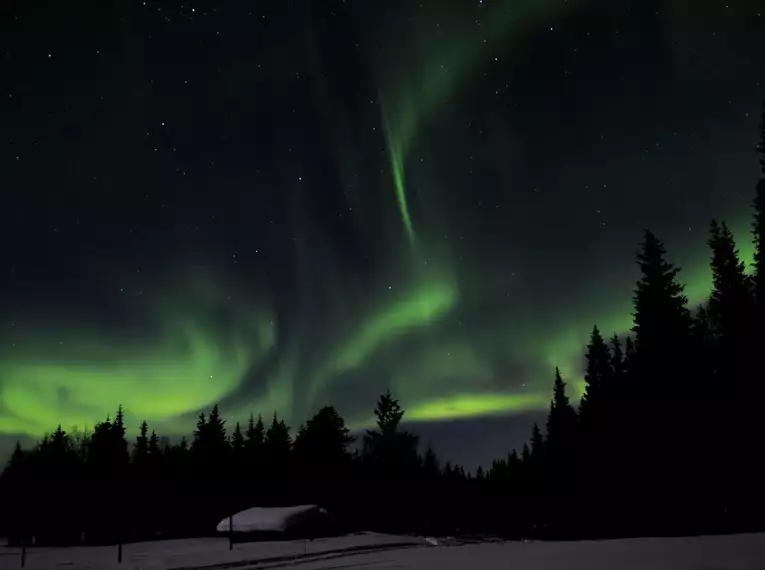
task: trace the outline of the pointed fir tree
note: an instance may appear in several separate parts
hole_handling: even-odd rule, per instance
[[[750,280],[745,271],[745,264],[741,261],[733,235],[725,223],[719,224],[713,220],[711,224],[708,243],[712,252],[711,267],[713,279],[713,288],[708,307],[709,315],[714,328],[723,346],[738,347],[745,345],[753,333],[751,320],[754,312],[754,302]]]
[[[159,458],[162,453],[162,447],[160,443],[160,438],[153,429],[148,440],[147,452],[148,458]],[[185,437],[183,440],[185,446]]]
[[[625,358],[621,340],[618,334],[614,333],[611,338],[609,343],[611,368],[613,377],[611,382],[617,382],[622,378],[625,367]]]
[[[411,463],[412,460],[416,460],[416,450],[417,440],[414,435],[407,431],[398,428],[405,413],[398,402],[388,390],[379,397],[374,413],[377,419],[377,430],[367,430],[363,438],[364,454],[366,460],[373,463],[390,462],[389,467],[393,468],[393,464],[399,464],[400,469],[404,463]]]
[[[13,469],[19,467],[23,462],[25,457],[25,453],[19,441],[16,440],[13,451],[10,456],[6,465],[6,469]]]
[[[237,458],[241,457],[245,446],[245,440],[241,430],[240,422],[237,422],[231,437],[231,445],[232,451]]]
[[[627,336],[624,345],[624,373],[628,378],[636,374],[637,370],[636,361],[636,351],[634,342],[631,336]]]
[[[604,428],[604,421],[608,386],[613,376],[613,361],[612,356],[597,326],[593,326],[585,357],[586,361],[586,367],[584,376],[585,386],[579,409],[580,421],[585,438],[592,438],[597,433],[601,433]]]
[[[379,432],[384,436],[396,433],[399,425],[404,415],[404,411],[401,408],[398,401],[392,397],[390,390],[381,395],[374,412],[377,419],[377,424]]]
[[[546,429],[545,447],[546,459],[550,464],[550,468],[568,466],[575,452],[575,446],[578,418],[566,392],[566,385],[561,376],[560,371],[556,367],[553,389],[553,395],[547,420]]]
[[[691,320],[683,285],[677,280],[680,270],[667,260],[664,243],[651,232],[646,229],[638,260],[641,276],[637,283],[634,296],[633,330],[635,341],[634,362],[629,363],[630,392],[628,396],[630,410],[625,415],[631,430],[628,440],[638,447],[632,450],[634,458],[650,453],[657,453],[657,463],[679,461],[679,454],[674,454],[665,433],[687,428],[692,423],[688,415],[696,412],[687,406],[688,393],[693,387],[694,375],[688,364],[692,361]],[[643,474],[660,484],[660,471],[645,463],[641,466],[651,471]],[[654,418],[645,428],[639,428],[636,422],[645,417]],[[656,488],[654,493],[667,492]],[[680,473],[675,468],[672,473]]]
[[[656,497],[662,494],[681,492],[683,478],[689,476],[683,463],[690,464],[683,455],[688,449],[688,438],[692,436],[697,407],[687,404],[697,379],[693,369],[689,364],[693,361],[691,327],[691,317],[683,287],[678,278],[680,270],[668,261],[664,243],[650,231],[646,231],[638,259],[641,275],[636,287],[634,297],[635,372],[630,379],[632,384],[628,398],[630,409],[625,415],[629,422],[627,439],[633,459],[651,456],[654,461],[633,464],[627,468],[636,485],[640,479],[648,495]]]
[[[755,249],[754,254],[754,268],[753,275],[755,294],[758,306],[760,341],[765,343],[765,222],[765,101],[763,101],[763,110],[760,127],[760,139],[757,149],[760,156],[762,175],[757,184],[754,202],[754,216],[752,228]]]
[[[347,476],[351,458],[349,447],[353,441],[350,431],[345,424],[344,420],[333,406],[326,406],[321,409],[301,427],[294,443],[294,449],[302,468],[311,473],[318,478],[326,480]]]
[[[638,359],[637,363],[642,380],[650,383],[665,382],[669,379],[677,381],[676,375],[681,371],[687,351],[690,329],[690,314],[687,307],[687,299],[684,293],[684,287],[678,280],[679,269],[666,260],[666,250],[663,242],[646,229],[641,251],[638,256],[638,263],[642,275],[638,282],[633,299],[634,305],[634,325],[632,330],[635,335],[635,346]],[[662,386],[662,390],[667,390],[669,386]]]
[[[145,462],[148,456],[148,446],[149,442],[148,435],[148,425],[145,420],[141,423],[139,434],[136,438],[136,441],[133,447],[132,454],[132,459],[135,464]]]
[[[441,467],[437,456],[434,450],[429,446],[426,450],[422,462],[423,474],[426,480],[431,481],[437,480],[441,474]]]
[[[362,455],[364,468],[370,480],[370,485],[374,488],[376,508],[380,514],[381,524],[389,529],[401,523],[395,522],[414,505],[413,488],[405,483],[416,478],[419,471],[419,459],[417,451],[417,437],[412,433],[401,428],[400,424],[405,414],[399,403],[387,390],[378,400],[374,413],[377,419],[377,429],[366,431],[363,437],[363,448]]]
[[[206,441],[207,425],[206,413],[202,412],[198,416],[195,429],[193,433],[193,438],[191,448],[193,450],[200,450]]]
[[[584,377],[585,388],[579,407],[579,444],[582,456],[579,474],[585,495],[593,501],[602,484],[606,456],[609,450],[608,439],[613,433],[614,426],[610,422],[610,411],[616,404],[614,396],[619,387],[614,385],[616,373],[614,369],[621,370],[623,365],[618,335],[613,342],[618,352],[612,353],[596,325],[592,331],[585,356],[586,364]],[[556,377],[556,389],[560,385]]]
[[[529,456],[530,460],[537,464],[539,466],[543,461],[545,453],[545,441],[538,424],[534,421],[530,442],[530,452]]]
[[[228,441],[225,422],[220,415],[217,403],[210,412],[206,426],[207,427],[210,446],[219,452],[222,452],[228,449]]]
[[[523,447],[522,445],[521,462],[525,465],[529,465],[531,462],[531,454],[530,449],[528,444],[524,442]]]
[[[123,406],[119,404],[115,419],[112,425],[112,429],[118,438],[125,438],[124,411]]]
[[[264,466],[265,475],[272,485],[276,485],[279,489],[278,493],[283,493],[291,472],[291,453],[292,443],[289,426],[283,420],[279,420],[275,411],[270,425],[266,431],[263,450]]]
[[[258,415],[257,421],[255,421],[253,416],[251,413],[248,423],[246,434],[246,445],[248,449],[255,451],[259,450],[263,446],[265,439],[265,435],[266,429],[261,415]]]

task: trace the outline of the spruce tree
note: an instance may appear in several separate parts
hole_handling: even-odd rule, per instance
[[[264,423],[261,415],[259,414],[256,422],[253,415],[251,413],[245,435],[245,446],[251,456],[257,455],[263,447],[266,432]]]
[[[139,434],[136,438],[136,441],[133,447],[132,454],[132,459],[134,464],[139,464],[145,462],[148,456],[148,446],[149,442],[148,435],[148,425],[145,420],[141,423]]]
[[[560,532],[569,525],[568,519],[573,509],[572,498],[567,485],[562,485],[561,475],[565,473],[569,482],[572,478],[576,485],[576,454],[578,419],[577,414],[572,406],[566,393],[566,384],[561,377],[559,369],[556,367],[552,398],[546,426],[544,477],[545,487],[545,504],[543,511],[551,528]]]
[[[709,314],[716,333],[724,344],[739,345],[752,336],[751,321],[754,309],[750,280],[745,271],[745,264],[741,261],[733,235],[725,223],[719,224],[713,220],[710,229],[710,237],[708,241],[712,253],[711,266],[713,281],[713,289],[709,302]]]
[[[531,462],[531,453],[528,444],[524,442],[522,447],[521,460],[522,464],[528,466]]]
[[[217,453],[224,454],[227,449],[229,444],[225,426],[225,422],[220,415],[217,403],[210,412],[206,426],[210,445]]]
[[[241,430],[240,424],[241,423],[237,422],[231,437],[231,447],[235,457],[237,458],[241,458],[245,445],[245,440]]]
[[[370,480],[371,492],[376,494],[374,510],[378,512],[382,526],[390,531],[413,530],[405,525],[404,518],[411,523],[413,515],[411,510],[416,501],[416,489],[406,485],[406,481],[415,477],[419,470],[416,435],[399,427],[405,413],[390,391],[386,391],[378,400],[374,413],[377,419],[377,429],[367,430],[363,437],[363,457],[365,468]]]
[[[634,342],[631,336],[627,336],[625,340],[624,349],[624,373],[627,379],[637,374],[637,365],[636,352]]]
[[[561,377],[559,369],[556,367],[553,389],[553,395],[547,420],[545,444],[545,459],[548,464],[548,469],[565,468],[571,468],[574,456],[578,421],[576,412],[570,403],[569,397],[566,393],[566,384]]]
[[[206,443],[207,421],[205,413],[201,412],[197,418],[196,427],[193,433],[193,438],[191,448],[194,451],[200,451]]]
[[[533,423],[530,443],[530,454],[529,456],[531,461],[536,464],[536,469],[541,469],[545,453],[545,445],[544,438],[538,425],[536,422]]]
[[[750,433],[748,438],[749,442],[759,442],[749,446],[749,455],[753,455],[751,450],[757,447],[761,448],[762,442],[765,438],[765,429],[761,420],[762,413],[758,406],[765,400],[765,387],[761,381],[762,373],[754,374],[757,368],[754,359],[761,354],[765,348],[765,100],[763,100],[763,109],[760,126],[760,139],[757,150],[760,156],[761,177],[757,184],[754,205],[754,212],[753,229],[755,246],[753,276],[755,297],[757,308],[752,356],[752,375],[749,379],[752,384],[752,392],[749,405],[746,411]],[[762,465],[761,459],[756,459],[751,478],[755,481],[765,477],[765,469]],[[765,509],[765,498],[763,498],[763,490],[759,490],[758,494],[761,509]]]
[[[398,400],[393,398],[390,391],[386,391],[380,398],[374,412],[377,419],[377,425],[380,433],[385,436],[395,433],[404,415],[404,411],[400,407]]]
[[[346,426],[344,420],[333,406],[325,406],[320,410],[302,426],[295,440],[294,449],[302,466],[315,477],[329,479],[347,474],[342,471],[349,469],[351,456],[349,447],[353,440],[349,430]]]
[[[707,309],[704,305],[700,305],[697,309],[692,318],[691,329],[694,345],[696,349],[708,354],[713,350],[715,340],[711,321]]]
[[[271,487],[270,496],[266,499],[274,501],[284,501],[292,474],[291,455],[292,443],[289,426],[274,413],[271,424],[266,431],[263,449],[263,460],[262,469],[267,482]]]
[[[153,429],[148,441],[147,452],[149,459],[159,459],[162,453],[162,449],[160,444],[160,440],[158,436]],[[185,437],[183,441],[185,445]]]
[[[620,338],[618,334],[614,333],[611,338],[609,343],[611,367],[613,375],[612,382],[617,382],[622,379],[625,368],[625,357]]]
[[[634,303],[634,325],[632,330],[635,335],[635,345],[638,361],[638,368],[642,381],[651,384],[661,386],[662,392],[670,388],[665,383],[678,383],[680,379],[676,377],[683,369],[690,333],[690,317],[683,285],[678,281],[679,268],[667,261],[664,243],[651,232],[646,229],[641,251],[638,255],[638,264],[641,270],[641,277],[638,282],[633,299]]]
[[[754,351],[756,346],[751,342],[755,335],[754,316],[755,306],[750,279],[746,274],[744,264],[740,259],[733,235],[726,225],[712,221],[710,229],[710,237],[708,242],[712,252],[711,267],[713,278],[713,288],[708,305],[708,315],[716,341],[716,367],[718,376],[716,389],[718,396],[723,396],[733,408],[740,409],[750,388],[749,382],[754,381],[755,371]]]
[[[363,440],[365,458],[369,462],[382,464],[386,467],[394,470],[404,468],[404,464],[411,467],[412,461],[416,461],[416,454],[417,438],[410,432],[398,429],[405,412],[389,391],[385,391],[379,398],[374,413],[377,419],[377,430],[366,430]]]
[[[306,501],[336,506],[347,492],[351,477],[352,457],[348,446],[354,441],[343,419],[333,406],[325,406],[320,410],[301,427],[296,438],[293,446],[298,475],[302,481],[300,487],[307,493]]]
[[[422,462],[424,478],[428,481],[434,481],[438,479],[441,474],[441,469],[437,455],[431,447],[428,447],[424,455]]]
[[[715,395],[704,407],[706,412],[717,412],[710,417],[698,417],[698,429],[708,428],[711,419],[717,420],[713,433],[708,434],[718,446],[728,444],[732,458],[730,468],[747,481],[739,481],[739,486],[753,488],[755,479],[749,476],[757,470],[759,459],[750,462],[751,449],[760,444],[759,401],[756,395],[763,394],[756,342],[757,330],[755,316],[756,305],[750,279],[740,258],[732,233],[726,225],[713,221],[710,228],[711,267],[713,278],[713,290],[708,303],[708,312],[715,339],[715,375],[707,393]],[[728,473],[726,488],[735,484]]]
[[[765,341],[765,292],[765,101],[763,101],[763,110],[760,127],[760,139],[757,149],[760,156],[762,175],[756,186],[756,192],[754,202],[754,209],[753,232],[755,249],[754,258],[754,270],[753,275],[755,290],[755,295],[758,305],[759,329],[761,342]]]
[[[613,353],[606,344],[596,325],[592,331],[585,356],[586,364],[584,377],[585,381],[585,389],[579,408],[579,446],[582,460],[579,466],[579,476],[584,496],[587,497],[590,514],[595,515],[592,511],[600,508],[600,496],[608,482],[606,465],[608,459],[613,460],[614,448],[613,443],[615,425],[610,420],[611,412],[616,403],[615,399],[616,377],[623,367],[623,358],[621,354],[621,345],[617,335],[611,341],[614,347]]]
[[[647,398],[641,402],[643,413],[654,413],[659,425],[668,420],[670,415],[677,417],[673,410],[681,408],[693,379],[687,367],[690,356],[691,340],[690,330],[691,320],[683,285],[677,280],[680,269],[667,261],[665,246],[652,232],[646,230],[638,262],[642,273],[634,294],[634,323],[636,367],[638,386],[633,387],[636,393]]]
[[[585,356],[586,366],[584,377],[585,383],[585,389],[581,401],[579,410],[580,420],[584,437],[588,439],[587,446],[597,445],[593,438],[602,433],[605,427],[604,422],[606,404],[606,394],[613,376],[613,365],[612,356],[597,326],[594,325]]]
[[[688,365],[692,361],[691,320],[683,285],[677,280],[680,270],[667,260],[665,244],[647,229],[638,258],[641,274],[634,296],[635,371],[629,395],[629,440],[633,458],[654,457],[654,461],[634,462],[628,469],[635,486],[639,485],[652,501],[659,501],[658,496],[684,491],[683,480],[691,475],[687,470],[688,458],[684,456],[697,412],[696,402],[689,403],[689,396],[693,391],[696,379],[693,368]],[[646,500],[640,508],[647,508],[650,503]]]

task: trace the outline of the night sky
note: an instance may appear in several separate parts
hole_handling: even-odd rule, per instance
[[[367,427],[377,395],[391,387],[418,433],[444,457],[474,466],[519,444],[547,408],[556,364],[576,396],[581,388],[583,349],[594,323],[607,335],[629,331],[635,252],[646,226],[664,239],[694,305],[710,290],[705,233],[713,215],[727,220],[740,237],[742,254],[751,259],[750,207],[759,170],[755,149],[765,82],[765,6],[757,0],[278,0],[140,0],[104,1],[16,0],[0,7],[0,430],[4,442],[38,436],[56,426],[90,426],[123,403],[133,427],[144,418],[162,434],[190,434],[197,414],[219,401],[229,422],[276,410],[295,427],[323,404],[333,403],[354,428]]]

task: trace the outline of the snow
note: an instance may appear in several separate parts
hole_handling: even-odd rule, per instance
[[[316,505],[302,505],[298,506],[272,508],[254,507],[234,514],[232,522],[228,517],[222,520],[215,529],[219,532],[229,532],[231,521],[233,524],[233,531],[238,533],[261,532],[284,532],[299,520],[302,516],[319,510]]]
[[[260,542],[234,545],[232,552],[225,537],[128,544],[124,546],[122,566],[116,563],[116,547],[30,548],[26,567],[30,570],[52,570],[56,568],[99,570],[223,570],[226,565],[242,570],[293,567],[297,570],[325,570],[329,568],[351,568],[412,570],[426,568],[446,570],[670,570],[765,570],[765,534],[749,534],[680,538],[655,538],[570,542],[518,542],[454,545],[454,541],[428,541],[423,538],[364,533],[356,535],[306,541]],[[18,549],[0,547],[0,570],[18,568],[20,560]]]
[[[248,562],[261,568],[301,560],[340,555],[366,549],[399,548],[421,546],[423,542],[421,538],[368,533],[362,533],[346,536],[306,540],[237,543],[231,551],[226,537],[217,537],[144,542],[123,545],[123,564],[117,564],[117,547],[113,545],[101,547],[28,548],[25,570],[86,570],[171,570],[213,567],[217,565]],[[20,548],[0,547],[0,570],[20,568]],[[237,564],[237,568],[248,568]]]

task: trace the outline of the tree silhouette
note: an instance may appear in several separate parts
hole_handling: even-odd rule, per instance
[[[338,476],[349,468],[351,457],[349,446],[354,440],[343,419],[334,407],[326,406],[321,409],[300,429],[295,441],[294,447],[301,466],[311,472],[312,476],[330,480]]]
[[[638,368],[642,376],[652,382],[658,382],[666,379],[679,371],[678,351],[686,348],[690,327],[690,314],[687,308],[687,299],[684,294],[684,286],[677,280],[680,270],[666,260],[666,250],[664,244],[651,232],[646,229],[638,262],[642,275],[637,284],[634,297],[634,325],[632,329],[635,335],[635,344],[638,360]]]
[[[628,437],[634,458],[656,457],[655,463],[641,460],[631,465],[632,486],[645,495],[641,501],[646,518],[660,496],[678,496],[688,487],[683,485],[686,474],[686,458],[681,456],[675,441],[687,441],[695,409],[688,405],[687,397],[693,388],[693,371],[687,368],[691,352],[691,318],[683,286],[678,280],[679,269],[667,261],[665,246],[652,232],[646,230],[638,260],[641,273],[634,295],[635,372],[632,389],[631,432]],[[635,417],[647,415],[652,420],[639,425],[635,423]],[[676,437],[674,441],[667,437],[668,432]]]
[[[352,475],[352,455],[348,449],[354,440],[342,417],[333,406],[326,406],[321,409],[300,428],[294,443],[295,464],[300,475],[301,487],[306,492],[306,502],[322,504],[335,510],[346,508],[342,501],[344,493],[348,492]]]
[[[606,393],[614,375],[614,360],[598,328],[594,325],[585,356],[586,366],[584,377],[585,381],[585,387],[579,410],[582,432],[587,446],[597,446],[598,442],[592,440],[596,435],[604,433],[604,414],[607,403],[607,397]],[[619,361],[617,366],[621,367],[621,357]]]
[[[240,423],[236,422],[234,430],[231,436],[231,442],[230,440],[232,455],[232,468],[237,470],[238,473],[244,466],[245,452],[245,439],[242,433]]]
[[[267,484],[271,487],[272,491],[270,499],[275,503],[283,503],[288,490],[291,472],[291,453],[292,442],[290,434],[290,429],[283,420],[279,420],[275,412],[271,424],[266,431],[264,443],[264,468]]]
[[[763,330],[765,326],[765,101],[764,99],[760,128],[760,139],[757,149],[760,156],[762,175],[756,186],[756,192],[754,200],[754,212],[752,230],[755,248],[753,277],[755,289],[755,296],[757,300],[759,312],[759,323],[761,338],[765,338]]]
[[[405,412],[388,390],[379,397],[374,413],[377,419],[377,429],[366,431],[363,438],[363,457],[368,475],[376,489],[378,502],[377,509],[381,514],[384,526],[391,527],[396,516],[405,511],[411,489],[407,489],[403,483],[414,476],[419,469],[417,450],[417,437],[409,431],[399,429]]]
[[[257,423],[254,419],[253,413],[249,416],[248,426],[246,432],[246,446],[249,451],[256,454],[261,451],[263,445],[265,440],[265,428],[262,416],[258,416]]]
[[[741,371],[736,363],[744,354],[736,354],[736,348],[741,347],[746,355],[749,351],[746,346],[753,333],[753,323],[754,303],[750,278],[746,275],[744,263],[740,259],[733,235],[725,223],[719,224],[713,220],[710,229],[710,237],[708,242],[712,252],[711,266],[713,279],[713,289],[709,301],[708,310],[713,328],[721,343],[722,355],[720,365],[725,368],[724,374],[738,375]]]
[[[145,463],[148,457],[148,447],[149,443],[148,432],[148,424],[145,420],[141,423],[139,434],[133,447],[132,454],[132,460],[134,464]]]

